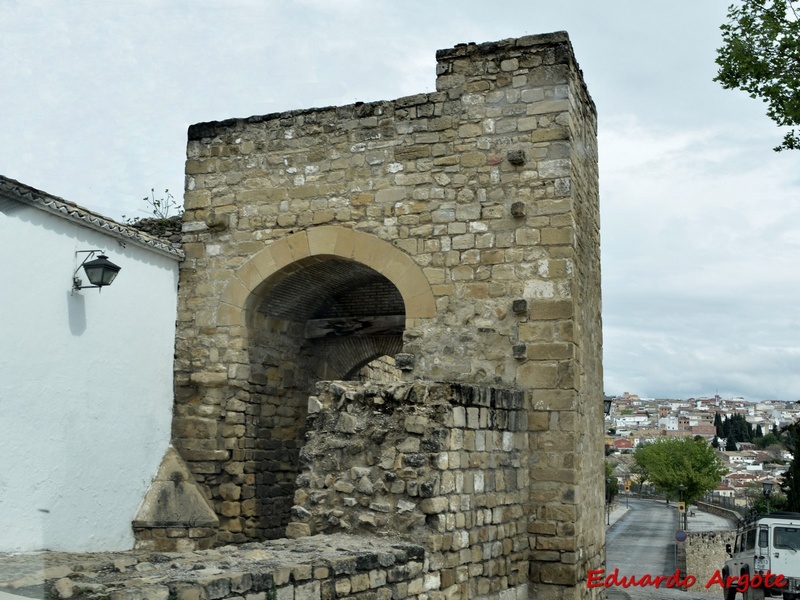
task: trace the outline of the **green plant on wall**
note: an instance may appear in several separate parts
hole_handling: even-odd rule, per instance
[[[170,219],[170,211],[176,211],[175,216],[180,216],[183,212],[168,189],[165,188],[164,197],[160,198],[155,197],[154,188],[151,188],[150,195],[143,198],[143,201],[149,205],[154,218],[159,219]]]
[[[182,218],[183,210],[168,189],[165,189],[162,197],[156,198],[155,189],[151,187],[150,194],[142,198],[148,207],[147,212],[153,216],[146,218],[162,222],[166,222]],[[144,219],[138,217],[130,218],[123,215],[126,223],[133,224]]]
[[[151,188],[149,195],[142,198],[147,206],[146,212],[153,216],[145,217],[134,217],[130,218],[123,215],[124,223],[151,235],[167,237],[180,234],[183,215],[183,208],[174,198],[168,189],[164,189],[164,194],[159,197],[155,194],[155,189]]]
[[[269,588],[265,591],[266,596],[266,600],[277,600],[277,592],[276,587],[273,580],[272,582],[271,580]]]

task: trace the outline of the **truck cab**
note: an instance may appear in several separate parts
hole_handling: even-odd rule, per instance
[[[729,557],[726,561],[722,571],[723,580],[727,580],[727,576],[736,577],[741,581],[744,574],[747,578],[751,583],[756,575],[765,575],[769,572],[773,577],[766,581],[762,580],[756,587],[749,586],[742,594],[744,600],[753,600],[774,596],[778,597],[783,596],[784,600],[800,600],[800,513],[773,513],[749,519],[740,525],[733,545],[727,544],[726,549]],[[725,588],[725,600],[735,600],[737,592],[737,585]],[[782,574],[786,583],[781,587],[774,585],[775,577]]]

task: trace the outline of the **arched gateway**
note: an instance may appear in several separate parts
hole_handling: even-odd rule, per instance
[[[247,338],[241,342],[248,350],[247,381],[231,382],[254,410],[257,423],[239,428],[243,447],[252,447],[250,460],[245,460],[244,469],[255,474],[255,483],[242,491],[246,495],[254,494],[248,514],[235,516],[243,521],[243,531],[248,537],[265,538],[283,537],[290,518],[299,466],[299,453],[304,441],[308,398],[313,395],[317,381],[347,379],[377,356],[401,354],[406,320],[434,317],[435,304],[429,283],[419,267],[405,253],[372,235],[332,225],[295,233],[270,244],[239,267],[223,291],[217,313],[217,327],[244,326],[233,330]]]
[[[427,548],[420,593],[442,590],[451,598],[522,598],[531,585],[549,597],[576,598],[597,594],[580,582],[603,562],[603,441],[596,115],[566,34],[560,33],[478,45],[462,45],[437,53],[437,91],[384,102],[299,111],[194,125],[189,130],[183,243],[186,257],[181,269],[176,343],[173,442],[220,524],[212,537],[217,544],[333,532],[412,538]]]

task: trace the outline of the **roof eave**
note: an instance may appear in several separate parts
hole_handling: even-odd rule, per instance
[[[31,187],[9,178],[0,175],[0,196],[31,206],[67,220],[83,227],[97,231],[124,242],[130,242],[178,261],[183,260],[185,256],[182,250],[174,246],[166,240],[144,233],[133,227],[125,225],[73,203]]]

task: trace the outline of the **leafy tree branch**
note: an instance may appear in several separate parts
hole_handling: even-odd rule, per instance
[[[716,61],[719,66],[718,75],[713,79],[727,89],[740,89],[746,92],[753,98],[759,98],[767,102],[767,114],[777,125],[791,127],[800,126],[800,17],[800,0],[742,0],[741,6],[731,5],[728,10],[728,22],[721,26],[724,45],[719,49]],[[800,134],[794,128],[785,134],[783,141],[775,150],[800,149]]]

